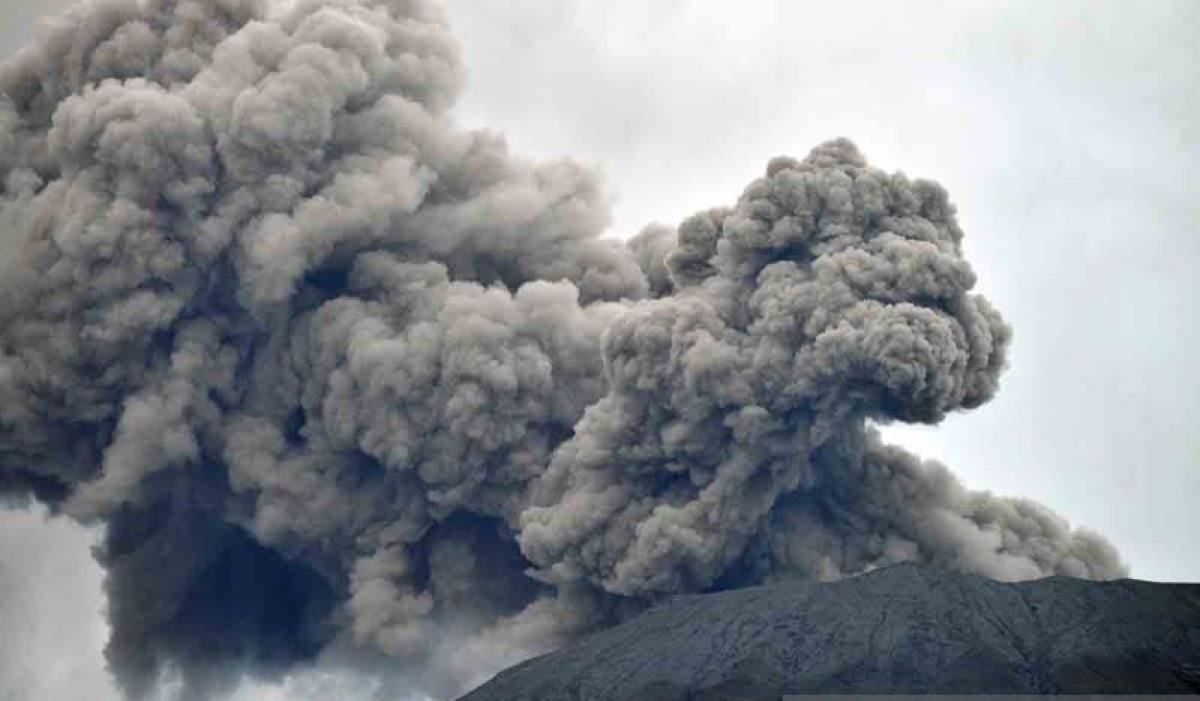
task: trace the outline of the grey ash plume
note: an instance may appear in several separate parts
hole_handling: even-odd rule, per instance
[[[966,491],[946,469],[881,443],[872,422],[932,422],[990,399],[1004,365],[1009,328],[973,287],[952,205],[939,184],[872,169],[848,140],[826,142],[804,159],[775,158],[732,207],[703,211],[674,228],[652,226],[627,244],[600,237],[609,222],[604,187],[592,172],[570,161],[535,163],[510,154],[501,135],[458,128],[449,113],[463,80],[458,51],[438,4],[429,0],[102,0],[74,8],[0,69],[0,486],[107,530],[97,556],[107,573],[111,667],[133,699],[171,675],[195,699],[220,694],[239,674],[273,675],[332,648],[383,658],[431,692],[448,695],[497,665],[617,620],[662,596],[790,577],[838,578],[897,561],[932,561],[1010,581],[1058,573],[1109,579],[1125,571],[1113,547],[1034,503]]]

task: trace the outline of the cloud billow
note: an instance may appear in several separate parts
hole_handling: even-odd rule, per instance
[[[196,699],[219,693],[243,672],[273,675],[329,649],[381,656],[432,693],[448,694],[497,667],[623,617],[662,596],[792,577],[838,578],[901,560],[933,561],[1007,580],[1061,574],[1106,579],[1125,572],[1113,547],[1034,503],[965,490],[947,470],[882,443],[871,422],[931,422],[986,401],[995,393],[1011,332],[974,286],[951,203],[939,184],[872,169],[848,140],[826,142],[802,160],[776,158],[732,207],[705,210],[674,228],[653,225],[627,244],[600,237],[608,224],[607,196],[596,174],[570,161],[535,163],[510,154],[501,135],[458,128],[448,114],[463,81],[458,50],[437,3],[426,0],[303,0],[275,5],[254,0],[108,0],[74,8],[0,71],[0,490],[31,494],[78,520],[107,526],[97,556],[107,573],[111,666],[132,698],[170,676]]]

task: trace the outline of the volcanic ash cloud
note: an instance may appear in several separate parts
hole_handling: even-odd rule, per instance
[[[97,556],[107,573],[111,668],[133,699],[170,677],[195,699],[221,694],[242,674],[274,676],[322,653],[379,660],[434,694],[450,694],[499,666],[619,619],[670,593],[732,587],[783,577],[839,578],[899,560],[932,561],[1006,580],[1060,574],[1109,579],[1125,571],[1113,547],[1033,503],[966,491],[946,469],[882,443],[870,422],[936,422],[952,411],[981,405],[995,393],[1010,332],[995,310],[976,294],[952,207],[939,184],[872,169],[848,140],[826,142],[802,160],[775,158],[732,207],[703,211],[674,228],[652,226],[626,243],[600,238],[609,220],[605,192],[594,173],[570,161],[536,163],[510,155],[500,135],[459,129],[447,114],[462,83],[459,53],[438,5],[426,0],[303,0],[275,5],[253,0],[105,0],[73,9],[0,71],[0,490],[34,497],[79,520],[107,527]]]

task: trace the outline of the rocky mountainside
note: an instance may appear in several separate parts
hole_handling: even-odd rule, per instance
[[[625,623],[586,638],[569,647],[510,668],[464,697],[462,701],[695,701],[776,699],[786,693],[1200,693],[1200,584],[1167,584],[1128,580],[1096,582],[1057,577],[1022,583],[1004,583],[924,565],[898,565],[836,583],[792,582],[710,594],[676,597]]]

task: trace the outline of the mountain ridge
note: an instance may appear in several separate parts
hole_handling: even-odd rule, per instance
[[[565,701],[775,699],[786,693],[1200,693],[1200,584],[1146,582],[1134,578],[1096,582],[1059,576],[1021,583],[1004,583],[935,566],[904,563],[836,582],[789,581],[708,594],[677,595],[625,623],[591,635],[562,649],[509,668],[464,697],[461,701]]]

